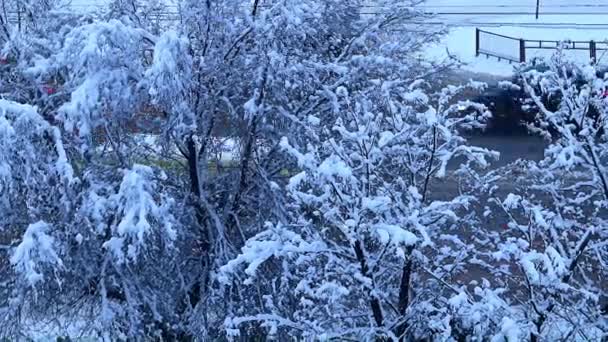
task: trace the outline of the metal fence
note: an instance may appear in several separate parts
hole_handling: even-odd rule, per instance
[[[581,59],[597,61],[598,57],[608,50],[608,42],[584,41],[569,41],[547,40],[540,40],[517,38],[482,30],[477,28],[475,40],[476,42],[476,56],[484,55],[488,57],[493,57],[510,62],[519,63],[524,63],[532,57],[546,57],[550,55],[561,47],[565,51],[569,54]]]

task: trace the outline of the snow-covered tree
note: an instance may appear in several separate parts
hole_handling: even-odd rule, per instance
[[[9,277],[3,288],[2,332],[14,337],[24,333],[32,326],[45,324],[57,313],[64,319],[74,319],[77,324],[80,319],[99,320],[93,331],[111,331],[128,336],[143,336],[147,328],[138,324],[146,312],[153,310],[161,317],[162,308],[156,307],[161,288],[155,288],[150,281],[154,281],[164,258],[171,260],[173,243],[177,234],[173,225],[175,221],[170,211],[173,201],[167,197],[157,181],[162,181],[162,172],[137,164],[115,173],[104,172],[99,165],[70,155],[66,150],[60,129],[50,124],[30,106],[1,100],[1,175],[0,180],[2,217],[0,222],[3,239],[13,240],[14,251],[10,251],[10,245],[3,245],[3,253],[11,252],[10,263],[16,277]],[[170,291],[161,303],[170,303]],[[4,270],[3,274],[9,276],[13,271]],[[150,305],[150,309],[141,309],[141,305]]]
[[[361,80],[362,86],[343,85],[330,92],[332,114],[322,118],[308,117],[311,134],[304,143],[283,138],[280,145],[283,151],[294,159],[293,169],[297,171],[285,186],[288,196],[287,215],[284,220],[267,224],[267,229],[249,240],[236,258],[220,269],[220,279],[227,285],[235,277],[247,285],[265,289],[256,300],[260,302],[253,310],[241,310],[225,320],[225,326],[237,335],[243,326],[260,323],[271,334],[288,335],[313,339],[372,339],[376,338],[411,339],[430,337],[448,331],[449,327],[430,327],[433,323],[417,321],[430,304],[428,294],[431,290],[446,293],[443,305],[454,295],[452,286],[447,292],[437,280],[445,276],[444,271],[458,256],[458,244],[452,245],[439,240],[458,239],[449,235],[450,229],[461,229],[473,223],[465,212],[475,197],[466,194],[448,198],[432,198],[431,188],[438,178],[453,177],[454,170],[447,171],[448,163],[455,157],[465,157],[462,172],[473,166],[487,166],[487,158],[495,156],[489,151],[466,145],[461,131],[482,125],[488,114],[483,106],[473,105],[473,113],[463,116],[459,109],[463,105],[452,100],[464,87],[450,87],[433,91],[413,75],[399,79],[400,74],[393,70],[384,74],[375,73],[375,79]]]
[[[521,162],[517,166],[522,175],[517,178],[518,190],[501,198],[497,197],[495,202],[508,221],[505,231],[493,236],[497,250],[491,255],[495,281],[510,290],[510,298],[516,313],[516,325],[521,333],[520,338],[532,341],[555,340],[600,340],[606,336],[606,291],[605,287],[607,251],[605,244],[607,223],[606,206],[608,196],[607,161],[608,141],[606,135],[608,104],[604,94],[606,87],[605,77],[600,72],[601,68],[595,65],[580,65],[570,61],[560,51],[540,67],[523,68],[520,74],[521,84],[529,99],[529,109],[536,113],[534,122],[528,124],[531,131],[545,137],[549,143],[541,162]]]
[[[305,143],[316,131],[310,124],[331,123],[335,114],[335,90],[346,85],[355,89],[368,86],[369,80],[379,74],[406,74],[405,62],[422,42],[436,38],[435,33],[424,35],[388,35],[390,27],[401,20],[421,15],[410,6],[378,17],[361,17],[361,2],[323,1],[255,1],[249,6],[243,6],[241,1],[228,1],[221,3],[183,1],[180,6],[182,24],[173,31],[166,32],[157,40],[153,61],[142,82],[149,91],[150,100],[167,118],[164,135],[171,144],[175,144],[187,162],[190,187],[190,203],[194,213],[191,231],[199,249],[205,251],[200,256],[200,262],[189,283],[189,304],[193,313],[192,328],[200,334],[223,334],[223,327],[209,323],[209,317],[234,312],[251,305],[259,306],[259,302],[250,300],[254,293],[235,282],[227,289],[217,287],[214,274],[218,268],[236,256],[247,239],[263,230],[267,221],[288,221],[287,198],[281,188],[281,177],[293,171],[281,148],[281,139],[285,136],[296,143]],[[232,147],[234,157],[227,164],[222,157],[225,146]],[[253,329],[250,336],[263,332]]]
[[[146,147],[140,145],[131,124],[137,121],[142,102],[137,82],[143,77],[146,33],[115,20],[103,22],[52,12],[44,14],[36,13],[42,19],[26,31],[12,31],[2,51],[12,59],[2,66],[2,72],[11,77],[3,78],[1,111],[2,131],[2,219],[3,253],[13,254],[3,266],[8,280],[3,284],[2,323],[1,335],[12,338],[25,337],[36,329],[60,332],[77,325],[85,334],[96,334],[105,338],[155,336],[172,330],[176,291],[180,288],[178,276],[173,273],[178,235],[176,214],[180,212],[166,183],[166,173],[154,164],[144,165]],[[163,273],[166,278],[160,282],[158,275]]]
[[[240,1],[179,1],[174,22],[157,23],[152,18],[160,3],[118,0],[99,16],[67,14],[54,2],[31,0],[27,26],[1,20],[0,95],[0,273],[0,338],[28,338],[37,331],[98,337],[107,340],[182,340],[238,338],[397,339],[518,339],[527,328],[494,279],[469,283],[482,255],[470,240],[481,236],[482,218],[475,212],[484,180],[493,178],[479,172],[496,154],[466,144],[465,130],[482,127],[489,115],[483,105],[458,101],[470,88],[481,89],[483,84],[438,87],[447,65],[429,63],[419,53],[421,46],[439,37],[441,31],[408,31],[410,20],[424,20],[427,15],[417,10],[418,1],[378,1],[376,14],[368,12],[363,1],[322,0]],[[530,254],[529,263],[536,264],[541,257]]]

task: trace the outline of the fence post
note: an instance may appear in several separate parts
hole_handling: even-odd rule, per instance
[[[589,43],[590,55],[590,57],[592,61],[592,63],[595,63],[596,58],[597,54],[596,44],[595,41],[591,40]]]
[[[525,63],[526,61],[526,50],[525,41],[524,39],[520,39],[520,63]]]
[[[480,29],[478,28],[476,28],[476,46],[475,50],[476,56],[477,57],[479,56],[480,46]]]
[[[18,30],[18,32],[21,32],[21,8],[22,7],[18,6],[17,11]]]

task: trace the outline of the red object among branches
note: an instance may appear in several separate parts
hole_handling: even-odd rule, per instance
[[[44,93],[46,93],[48,95],[52,95],[56,93],[57,91],[58,90],[54,87],[50,85],[44,85],[43,88]]]

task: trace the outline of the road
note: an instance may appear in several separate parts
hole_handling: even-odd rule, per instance
[[[548,145],[542,138],[531,136],[476,136],[468,138],[471,145],[483,147],[500,152],[500,159],[494,163],[494,167],[501,167],[520,159],[525,159],[538,161],[542,159],[544,154],[544,148]]]

